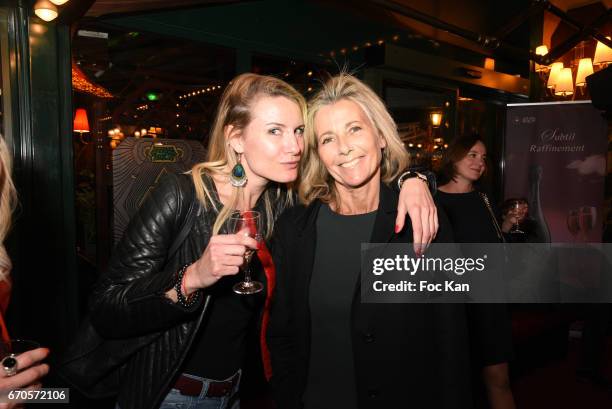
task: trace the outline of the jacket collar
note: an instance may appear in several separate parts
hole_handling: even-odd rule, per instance
[[[380,193],[379,210],[380,210],[386,213],[392,213],[396,212],[397,208],[397,203],[399,196],[391,187],[381,181],[380,186]]]
[[[379,200],[379,207],[370,240],[371,243],[386,243],[390,241],[394,234],[395,222],[397,211],[398,194],[393,191],[389,186],[381,182]]]
[[[298,228],[298,236],[302,237],[306,232],[314,228],[316,224],[316,219],[318,215],[319,210],[323,202],[317,199],[310,203],[305,209],[296,219],[296,225]]]

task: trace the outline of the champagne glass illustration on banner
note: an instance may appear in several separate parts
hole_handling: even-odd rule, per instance
[[[229,220],[229,231],[238,234],[242,234],[254,238],[259,241],[263,239],[260,232],[261,226],[261,216],[259,212],[255,211],[244,211],[231,216]],[[263,289],[263,284],[257,281],[251,280],[251,270],[250,263],[256,251],[247,247],[244,257],[244,262],[241,269],[244,273],[244,280],[234,285],[233,290],[238,294],[244,295],[258,293]]]
[[[579,210],[578,224],[581,232],[582,232],[585,243],[588,239],[588,235],[594,228],[596,224],[596,215],[597,217],[596,207],[592,206],[582,206]]]
[[[577,236],[580,231],[579,220],[579,211],[576,209],[573,209],[569,210],[568,215],[566,220],[567,222],[567,226],[568,230],[572,236],[574,241],[576,240]]]

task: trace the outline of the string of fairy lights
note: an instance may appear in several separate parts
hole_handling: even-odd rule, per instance
[[[321,57],[325,57],[328,56],[333,58],[339,55],[346,55],[367,48],[369,48],[375,45],[381,46],[387,42],[397,42],[400,40],[400,36],[397,34],[395,34],[390,37],[386,38],[379,38],[375,40],[370,40],[365,42],[361,44],[355,44],[349,47],[343,47],[338,49],[334,49],[327,52],[317,54]]]
[[[183,91],[177,98],[175,103],[176,109],[174,116],[176,120],[174,126],[177,131],[183,127],[187,131],[191,131],[191,127],[185,120],[190,115],[182,110],[188,107],[191,100],[201,96],[209,95],[219,92],[227,85],[215,84],[209,86],[193,89],[188,92]],[[349,46],[334,49],[317,54],[321,57],[326,58],[333,58],[341,55],[346,56],[373,47],[382,46],[386,43],[394,43],[400,41],[400,35],[396,34],[385,37],[380,37]],[[313,69],[295,70],[295,68],[289,67],[285,71],[281,71],[280,77],[292,83],[298,82],[303,84],[301,88],[302,92],[309,93],[313,92],[317,86],[314,82],[314,73]],[[157,126],[150,129],[147,125],[139,130],[128,131],[128,136],[143,137],[148,136],[159,137],[167,134],[168,129],[164,129]],[[444,151],[449,146],[443,141],[437,141],[430,145],[426,146],[421,143],[409,143],[406,147],[410,150],[416,150],[431,149],[434,151]],[[147,98],[154,104],[147,103],[137,106],[136,110],[140,112],[151,110],[156,108],[156,99]],[[114,139],[123,135],[123,132],[115,128],[110,131],[108,136]],[[305,79],[302,83],[301,78]]]
[[[222,88],[221,85],[215,85],[213,86],[204,88],[184,94],[179,96],[180,101],[181,100],[197,96],[208,93],[213,92]]]

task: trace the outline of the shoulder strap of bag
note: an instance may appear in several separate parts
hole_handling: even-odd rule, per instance
[[[491,217],[497,234],[499,239],[503,242],[505,243],[505,239],[501,228],[498,223],[497,219],[493,211],[488,197],[485,193],[481,192],[479,192],[479,194],[484,202],[486,207],[488,210]]]

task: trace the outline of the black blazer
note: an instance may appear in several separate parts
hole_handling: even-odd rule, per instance
[[[442,409],[472,408],[468,332],[468,311],[464,304],[361,304],[360,299],[360,285],[358,279],[352,304],[352,344],[355,366],[355,378],[359,408],[392,408],[405,407]],[[321,203],[317,201],[307,207],[299,206],[289,210],[277,220],[273,245],[277,276],[267,337],[272,359],[273,376],[271,381],[279,409],[300,408],[308,374],[310,339],[309,283],[312,271],[316,245],[316,219]],[[408,219],[406,228],[398,234],[394,233],[398,194],[381,182],[379,206],[371,239],[372,243],[411,243],[413,233]],[[452,231],[446,215],[438,209],[440,222],[438,241],[452,243]]]

